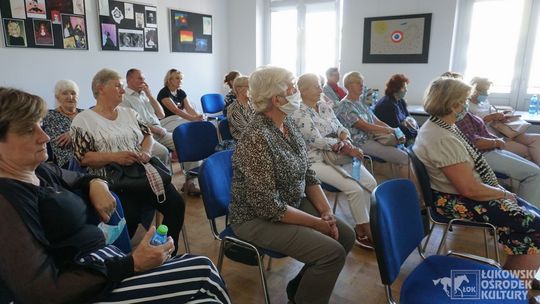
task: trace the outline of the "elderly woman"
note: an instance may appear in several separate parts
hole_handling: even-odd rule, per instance
[[[410,80],[402,74],[395,74],[390,77],[386,84],[385,92],[385,96],[378,101],[377,102],[374,109],[374,114],[382,121],[393,128],[399,127],[406,137],[408,144],[412,144],[417,134],[418,125],[416,121],[409,113],[407,109],[407,104],[404,98],[407,92],[407,86]]]
[[[304,263],[303,269],[287,286],[287,296],[293,303],[328,303],[337,278],[344,264],[347,253],[351,250],[354,242],[354,231],[342,221],[334,216],[313,170],[309,168],[306,149],[302,137],[289,116],[299,108],[300,97],[294,85],[294,76],[286,69],[275,67],[263,67],[251,74],[249,81],[251,98],[257,113],[238,142],[233,159],[234,172],[230,210],[231,227],[238,236],[259,246],[283,253]]]
[[[98,178],[60,169],[55,165],[43,163],[47,158],[46,144],[49,138],[39,125],[46,112],[46,103],[39,97],[14,89],[0,88],[0,191],[0,237],[6,245],[0,248],[0,275],[2,279],[0,294],[4,303],[49,303],[130,302],[146,298],[160,299],[179,303],[196,302],[230,303],[224,284],[211,261],[205,257],[186,255],[168,260],[175,245],[170,237],[164,245],[153,246],[148,243],[156,228],[151,228],[134,251],[127,255],[111,245],[105,245],[105,237],[98,226],[86,224],[86,214],[97,212],[103,221],[107,221],[115,207],[115,201],[104,181]],[[73,191],[84,195],[77,195]]]
[[[71,127],[71,134],[74,145],[74,152],[81,165],[89,167],[89,172],[102,177],[107,178],[106,166],[113,163],[128,166],[137,162],[147,164],[151,157],[150,151],[153,145],[153,139],[148,127],[138,120],[136,112],[129,108],[119,107],[125,92],[120,74],[114,70],[102,69],[92,79],[92,91],[96,101],[96,106],[89,110],[81,112],[74,120]],[[125,211],[129,235],[133,236],[137,228],[142,210],[148,205],[158,210],[164,215],[163,224],[167,225],[175,244],[177,244],[179,233],[183,225],[185,205],[182,198],[172,184],[164,185],[165,200],[160,204],[153,192],[145,193],[131,189],[134,191],[122,191],[118,193]]]
[[[187,95],[180,87],[182,83],[183,75],[181,72],[175,69],[171,69],[166,74],[164,80],[164,87],[159,92],[157,96],[157,100],[163,107],[166,116],[160,120],[162,126],[169,132],[174,132],[174,129],[181,124],[191,121],[203,121],[203,115],[198,113],[188,100]],[[186,174],[186,181],[181,190],[191,195],[200,195],[200,190],[194,182],[197,176]],[[186,172],[199,166],[201,162],[187,162],[183,164]]]
[[[362,102],[360,98],[363,91],[363,76],[358,72],[354,71],[348,73],[344,79],[344,84],[349,93],[346,96],[335,109],[336,115],[340,121],[351,132],[352,143],[362,149],[365,154],[375,156],[398,166],[400,176],[404,178],[408,178],[410,173],[408,156],[406,152],[394,146],[384,145],[374,139],[375,134],[393,134],[395,130],[377,118],[366,105]]]
[[[340,87],[338,83],[340,78],[340,74],[337,67],[332,67],[326,70],[326,77],[327,81],[323,88],[323,92],[336,106],[346,96],[346,92]]]
[[[329,184],[343,191],[347,196],[352,215],[355,222],[356,239],[359,245],[365,248],[373,249],[371,232],[369,225],[370,194],[376,186],[376,181],[365,167],[361,166],[360,180],[356,181],[349,175],[344,175],[340,169],[335,167],[331,164],[325,163],[323,154],[329,151],[362,159],[363,155],[361,150],[353,146],[349,140],[349,132],[337,119],[331,107],[320,99],[322,90],[318,80],[318,76],[314,74],[305,74],[299,77],[297,85],[301,95],[302,103],[299,110],[294,113],[292,117],[300,131],[308,149],[308,157],[311,163],[311,168],[322,182]]]
[[[488,99],[489,94],[489,90],[492,84],[487,78],[476,77],[470,82],[473,86],[473,92],[470,99],[469,111],[476,115],[480,116],[486,124],[496,121],[506,122],[507,118],[504,113],[498,112],[492,113],[492,107]],[[501,143],[501,149],[506,150],[530,160],[540,166],[540,134],[524,133],[511,139],[506,137],[492,128],[488,127],[489,131],[495,135],[504,139]]]
[[[254,109],[248,96],[249,88],[249,78],[245,76],[240,76],[234,80],[233,87],[237,101],[230,105],[227,114],[227,118],[229,122],[229,127],[233,138],[237,140],[240,139],[242,132],[245,130],[252,119],[255,113]]]
[[[79,92],[79,88],[76,83],[70,80],[59,80],[55,86],[55,96],[58,106],[54,109],[50,110],[43,121],[43,128],[47,135],[52,139],[50,143],[52,149],[54,162],[59,166],[63,168],[67,168],[70,160],[73,156],[73,149],[69,131],[73,120],[78,113],[83,111],[77,107]]]
[[[227,73],[224,78],[224,83],[228,86],[230,90],[229,91],[224,98],[225,105],[224,106],[223,114],[227,116],[228,108],[231,105],[235,102],[237,98],[233,83],[235,79],[242,75],[239,71],[232,71],[228,73]]]
[[[506,269],[522,269],[537,270],[540,265],[540,257],[537,252],[540,247],[540,220],[538,216],[538,209],[523,201],[499,185],[496,177],[484,158],[475,147],[470,144],[454,123],[464,114],[471,87],[460,80],[442,77],[433,81],[427,91],[424,103],[425,111],[431,115],[421,128],[413,148],[418,157],[425,165],[429,175],[433,192],[433,198],[437,205],[436,212],[451,219],[460,218],[481,222],[488,222],[498,227],[499,239],[508,255],[505,266]],[[534,208],[534,212],[527,211]]]

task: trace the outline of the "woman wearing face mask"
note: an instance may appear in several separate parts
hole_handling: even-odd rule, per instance
[[[410,80],[402,74],[395,74],[390,77],[386,84],[385,96],[375,103],[374,114],[382,121],[393,128],[399,127],[405,135],[407,139],[407,145],[412,144],[417,134],[418,125],[416,121],[409,113],[407,109],[407,104],[404,98],[407,92],[407,86]]]
[[[67,168],[70,160],[73,156],[73,149],[69,132],[71,124],[76,115],[83,110],[77,108],[79,89],[76,83],[70,80],[59,80],[55,86],[55,97],[57,101],[58,107],[49,111],[43,122],[43,128],[48,135],[52,139],[50,143],[52,149],[54,162],[59,166],[63,168]]]
[[[492,113],[494,109],[492,107],[488,99],[489,91],[492,84],[487,78],[478,77],[474,77],[471,82],[473,88],[473,92],[470,99],[469,111],[478,116],[481,117],[488,126],[489,131],[499,137],[503,138],[500,143],[500,148],[511,152],[529,160],[540,166],[540,134],[524,133],[511,139],[506,137],[489,126],[489,123],[496,121],[506,122],[507,118],[504,113],[500,112]]]
[[[471,145],[454,123],[462,116],[471,87],[462,81],[451,78],[443,77],[433,81],[428,88],[424,101],[424,110],[432,116],[420,128],[413,150],[426,167],[429,175],[433,192],[433,198],[439,214],[450,219],[461,218],[481,222],[488,222],[498,227],[499,241],[508,255],[504,269],[537,270],[540,265],[540,257],[538,253],[540,246],[540,219],[537,215],[539,210],[506,190],[498,184],[496,177],[483,156]],[[534,209],[534,213],[526,209]]]
[[[287,290],[288,299],[295,303],[328,303],[337,278],[344,264],[346,256],[353,246],[355,238],[354,231],[346,224],[334,216],[325,195],[320,186],[314,171],[310,169],[305,145],[300,133],[289,116],[299,109],[300,95],[293,83],[294,77],[291,72],[279,67],[262,67],[250,75],[249,82],[251,99],[256,112],[255,116],[239,140],[233,159],[234,172],[232,190],[232,200],[229,211],[232,229],[239,237],[262,247],[277,251],[303,262],[305,265],[296,277],[288,283]]]

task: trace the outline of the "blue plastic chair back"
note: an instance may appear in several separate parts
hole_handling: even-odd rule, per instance
[[[206,94],[201,97],[201,103],[203,111],[203,113],[208,113],[212,114],[217,113],[223,111],[225,104],[223,95],[217,93],[213,93],[211,94]]]
[[[200,167],[198,178],[207,217],[210,221],[228,214],[228,209],[231,199],[231,190],[233,173],[232,166],[232,160],[233,150],[225,150],[214,154],[207,158]]]
[[[219,123],[218,127],[221,137],[222,140],[229,140],[233,139],[232,135],[230,131],[228,119],[226,118],[222,120]]]
[[[395,179],[384,182],[375,188],[372,194],[372,198],[370,214],[370,224],[373,236],[378,264],[382,282],[389,285],[395,280],[399,273],[403,263],[421,242],[424,236],[424,232],[420,212],[418,196],[414,185],[410,180],[404,179]]]
[[[194,122],[190,122],[177,126],[173,132],[173,139],[179,162],[191,162],[203,160],[214,153],[215,148],[218,143],[217,131],[215,127],[211,122],[205,121],[196,121]]]

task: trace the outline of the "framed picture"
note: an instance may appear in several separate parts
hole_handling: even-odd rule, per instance
[[[171,9],[170,14],[171,40],[171,46],[172,52],[183,52],[206,53],[212,53],[212,17],[213,16],[183,11],[179,11]]]
[[[26,32],[24,20],[13,19],[7,18],[3,18],[4,30],[4,35],[6,46],[11,47],[26,47],[27,45],[26,36]]]
[[[379,17],[364,18],[363,63],[427,63],[429,50],[431,20],[432,14],[423,14]]]

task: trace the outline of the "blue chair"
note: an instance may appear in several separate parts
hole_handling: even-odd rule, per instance
[[[375,249],[381,280],[385,286],[387,303],[396,303],[392,296],[391,285],[399,275],[401,267],[416,247],[423,258],[420,247],[424,234],[420,212],[418,196],[414,184],[406,179],[393,179],[380,184],[373,192],[370,214],[370,224],[374,240]],[[512,291],[521,292],[524,297],[522,301],[514,299],[489,299],[489,293],[486,297],[481,291],[489,289],[479,282],[486,279],[480,275],[487,272],[505,272],[499,269],[499,265],[491,260],[469,255],[450,253],[458,257],[434,255],[424,260],[407,276],[400,290],[400,303],[428,304],[437,303],[527,303],[526,296],[527,289],[518,279],[507,272],[508,278],[504,281],[521,286]],[[506,291],[500,288],[495,291]]]
[[[215,148],[218,143],[217,131],[215,127],[211,122],[205,121],[195,121],[182,124],[175,128],[173,132],[173,140],[176,150],[178,159],[185,174],[188,173],[184,168],[183,162],[192,162],[204,160],[215,152]],[[199,169],[198,167],[189,171],[192,175],[197,175]]]
[[[338,201],[338,197],[341,190],[338,189],[334,187],[329,184],[322,182],[321,181],[321,185],[322,189],[331,193],[334,193],[335,197],[334,199],[333,210],[334,214],[336,212]]]
[[[209,221],[214,238],[221,241],[217,269],[221,271],[224,255],[235,261],[249,265],[258,266],[263,291],[266,303],[270,303],[263,262],[263,258],[267,255],[271,258],[280,258],[285,257],[285,255],[258,247],[237,237],[229,226],[228,219],[228,209],[231,198],[232,176],[233,176],[232,163],[231,159],[234,152],[230,150],[225,150],[214,154],[206,159],[200,167],[198,178],[206,214]],[[225,216],[225,226],[223,230],[218,229],[216,220]]]
[[[219,132],[222,141],[226,140],[230,140],[234,139],[230,132],[229,123],[227,118],[225,118],[219,122],[218,127]]]
[[[202,95],[200,100],[203,111],[203,113],[207,115],[209,119],[223,120],[221,119],[227,118],[222,114],[225,105],[224,98],[222,94],[214,93],[209,94]]]
[[[416,155],[411,146],[407,150],[419,183],[425,203],[430,224],[429,233],[427,238],[423,246],[422,252],[424,253],[433,231],[436,225],[438,225],[446,227],[436,254],[440,254],[445,243],[449,231],[452,231],[454,225],[459,225],[469,227],[482,229],[484,233],[484,245],[486,257],[489,257],[488,242],[488,232],[493,238],[493,245],[495,253],[495,258],[498,263],[500,263],[500,257],[498,249],[498,245],[496,227],[489,223],[483,223],[460,219],[449,219],[440,215],[436,211],[436,207],[433,200],[429,176],[424,165]]]

